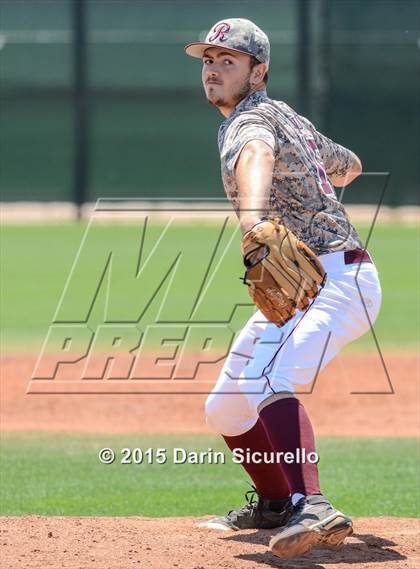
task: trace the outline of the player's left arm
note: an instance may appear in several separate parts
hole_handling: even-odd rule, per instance
[[[343,175],[339,174],[334,174],[330,175],[330,179],[332,183],[335,187],[343,187],[347,186],[357,178],[362,172],[362,165],[360,160],[357,155],[354,155],[354,160],[353,164],[349,170]]]
[[[343,187],[348,185],[362,173],[362,164],[360,158],[352,151],[337,143],[318,131],[310,121],[304,117],[300,117],[301,121],[310,129],[314,137],[328,176],[333,185],[337,187]]]
[[[347,186],[357,178],[362,172],[362,166],[360,158],[354,152],[331,140],[319,132],[316,132],[316,141],[325,165],[326,165],[326,171],[332,183],[335,187],[342,187]]]
[[[240,210],[239,217],[241,230],[243,234],[262,219],[261,218],[269,209],[269,203],[275,159],[273,150],[271,146],[262,140],[255,139],[246,143],[243,148],[236,163],[235,176],[238,188],[240,201]]]

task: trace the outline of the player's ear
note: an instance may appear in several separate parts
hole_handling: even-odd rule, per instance
[[[251,83],[256,84],[260,83],[263,79],[267,70],[267,66],[265,64],[261,63],[262,64],[255,65],[252,70],[251,77]]]

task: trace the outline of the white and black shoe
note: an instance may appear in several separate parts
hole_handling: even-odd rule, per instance
[[[343,543],[346,537],[350,536],[353,532],[352,522],[351,518],[336,510],[324,496],[320,495],[303,496],[293,508],[293,512],[286,525],[270,541],[269,547],[271,552],[278,557],[294,557],[302,555],[317,544],[324,544],[337,547]]]
[[[199,527],[212,529],[225,530],[258,529],[271,529],[284,526],[292,513],[293,508],[290,497],[278,500],[263,500],[258,494],[255,488],[244,495],[248,503],[240,509],[232,510],[224,517],[218,517],[199,524]],[[257,495],[257,500],[254,499]]]

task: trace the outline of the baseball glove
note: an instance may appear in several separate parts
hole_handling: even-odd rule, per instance
[[[314,299],[319,293],[325,282],[326,276],[325,270],[315,253],[282,224],[280,218],[276,217],[258,223],[243,235],[241,248],[246,269],[243,281],[248,287],[249,294],[255,304],[268,320],[281,327],[295,315],[297,309],[303,311],[309,306],[309,299]]]

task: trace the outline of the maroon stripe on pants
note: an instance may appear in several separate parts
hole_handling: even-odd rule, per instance
[[[311,423],[304,407],[298,399],[291,397],[278,400],[263,408],[260,413],[260,417],[272,446],[276,452],[291,452],[296,456],[296,449],[305,449],[307,455],[312,452],[316,452],[314,435]],[[320,494],[318,471],[317,465],[309,462],[301,463],[295,461],[289,464],[283,461],[281,465],[287,479],[292,494],[299,493],[306,495]]]
[[[275,500],[287,497],[290,493],[288,483],[280,464],[246,462],[244,461],[242,465],[252,480],[260,497],[269,500]],[[231,450],[238,448],[245,450],[249,448],[250,454],[256,451],[270,453],[274,452],[264,427],[260,418],[255,425],[247,432],[237,436],[223,436],[226,443]]]

